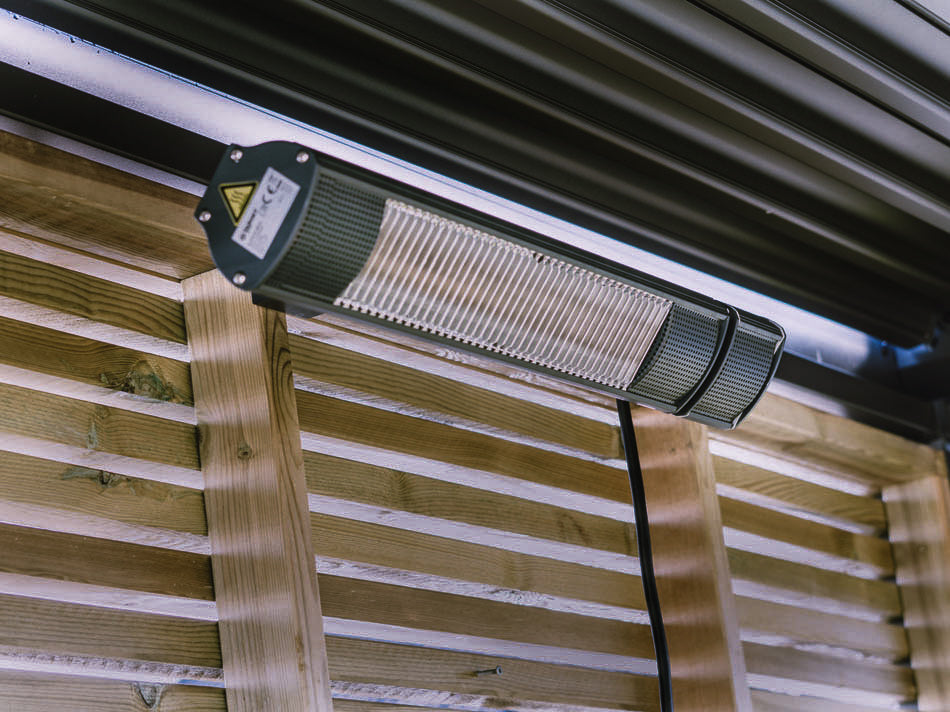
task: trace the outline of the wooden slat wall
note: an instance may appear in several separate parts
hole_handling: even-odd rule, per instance
[[[204,513],[182,306],[178,300],[78,271],[73,254],[40,244],[29,246],[18,236],[1,235],[0,248],[0,621],[0,710],[224,710],[220,650]],[[114,264],[105,271],[134,283],[139,273]],[[178,284],[169,281],[167,294],[174,294]]]
[[[882,487],[911,487],[906,482],[940,470],[940,455],[935,451],[843,419],[815,412],[775,398],[767,398],[748,423],[733,432],[710,431],[726,540],[732,546],[731,565],[755,710],[774,712],[803,709],[841,712],[889,708],[917,701],[917,680],[907,661],[912,652],[904,624],[894,551],[888,538],[890,514],[881,499]]]
[[[313,545],[319,577],[334,705],[345,712],[404,712],[409,708],[657,710],[657,689],[613,403],[597,394],[423,343],[326,317],[289,321]],[[193,199],[19,138],[2,135],[0,173],[8,177],[0,218],[0,610],[0,709],[224,710],[219,646],[180,280],[210,268],[190,216]],[[914,513],[935,522],[918,491],[892,489],[945,475],[936,451],[769,396],[740,430],[707,431],[753,709],[859,712],[913,702],[917,691],[908,656],[936,675],[945,667],[943,638],[928,636],[946,586],[932,583],[917,604],[910,645],[902,622],[901,586],[913,586],[926,562]],[[905,521],[896,557],[888,542],[888,517],[905,515]],[[931,710],[944,703],[938,675],[929,689]],[[930,555],[946,546],[946,536],[927,539]],[[500,664],[503,675],[475,675]]]

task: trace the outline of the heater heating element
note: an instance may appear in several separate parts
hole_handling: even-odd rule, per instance
[[[592,387],[611,395],[721,427],[735,427],[757,402],[774,373],[784,344],[784,331],[773,322],[514,226],[292,143],[273,142],[250,148],[230,146],[195,214],[208,234],[212,256],[220,270],[239,287],[252,291],[259,303],[306,315],[331,311],[384,325]]]

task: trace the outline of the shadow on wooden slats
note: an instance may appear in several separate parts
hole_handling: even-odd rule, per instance
[[[523,712],[553,711],[564,705],[639,712],[658,712],[658,691],[655,677],[608,672],[558,665],[346,638],[327,637],[328,660],[334,696],[368,700],[386,699],[405,704],[435,707],[457,707],[470,710],[501,709]],[[474,671],[494,668],[499,663],[503,668],[503,675],[476,676]]]
[[[297,401],[301,431],[408,454],[481,472],[486,471],[625,503],[629,502],[629,485],[625,471],[607,466],[449,426],[298,390]]]
[[[765,552],[778,558],[790,559],[813,566],[835,570],[864,578],[880,578],[894,575],[894,563],[889,543],[884,539],[850,532],[753,505],[721,497],[719,501],[727,545],[746,550]]]
[[[636,555],[636,542],[634,528],[632,524],[485,490],[441,481],[393,469],[371,465],[307,451],[304,456],[308,487],[311,493],[357,502],[382,508],[442,519],[627,555]]]
[[[790,463],[830,474],[840,478],[879,489],[887,484],[915,479],[916,473],[933,471],[938,465],[939,453],[932,448],[839,416],[831,415],[777,396],[767,394],[738,429],[727,431],[709,429],[709,439],[740,445],[751,450],[778,457]]]
[[[314,549],[319,559],[329,558],[337,561],[321,563],[325,570],[357,570],[362,577],[421,587],[426,587],[531,605],[586,612],[593,610],[587,604],[616,607],[642,612],[645,605],[639,577],[613,571],[408,530],[314,513],[312,520]],[[563,601],[549,601],[549,597],[563,598]]]
[[[351,389],[371,399],[385,399],[399,406],[415,409],[433,419],[447,422],[462,421],[474,427],[495,429],[503,436],[507,432],[553,443],[606,458],[622,457],[617,430],[610,425],[470,385],[302,337],[291,337],[295,375],[315,381],[329,390],[336,386]],[[298,381],[298,386],[309,390],[313,387]]]
[[[0,671],[0,709],[22,712],[48,712],[52,710],[67,710],[71,712],[227,712],[223,689],[181,685],[156,685],[73,676],[7,671]]]
[[[182,306],[179,302],[85,274],[10,253],[0,251],[0,295],[23,302],[52,309],[100,323],[182,344],[186,343],[186,339]]]
[[[825,612],[874,621],[887,621],[902,614],[900,598],[896,584],[890,581],[857,578],[840,573],[771,558],[758,554],[730,549],[728,553],[734,589],[737,595],[766,599],[785,604],[816,608]]]
[[[802,712],[806,710],[810,712],[881,712],[882,707],[850,704],[814,697],[803,697],[773,693],[759,690],[752,690],[751,693],[755,712]]]
[[[866,621],[821,612],[812,608],[795,607],[739,596],[737,600],[737,607],[744,640],[791,647],[800,646],[807,648],[833,648],[845,651],[857,651],[865,655],[880,657],[892,662],[904,661],[908,655],[907,636],[901,625],[879,622]]]
[[[654,657],[649,626],[640,625],[438,592],[326,575],[319,575],[322,608],[325,616],[397,626],[538,645],[596,652],[645,660]]]
[[[846,702],[857,702],[872,705],[898,705],[914,701],[916,692],[913,674],[909,667],[848,660],[838,657],[745,642],[744,647],[750,687],[791,694],[810,694]]]
[[[0,451],[0,520],[31,526],[40,526],[61,531],[128,540],[134,543],[171,546],[176,532],[197,537],[182,537],[187,540],[205,536],[207,532],[202,491],[115,474],[111,472]],[[121,534],[110,536],[110,521]]]
[[[0,572],[47,578],[63,581],[211,601],[214,597],[209,557],[202,555],[97,538],[0,524]]]
[[[184,666],[221,667],[217,623],[37,599],[0,595],[0,618],[5,622],[0,628],[0,644],[6,653],[40,653],[68,656],[74,655],[113,659],[117,658],[156,662]]]
[[[196,430],[193,426],[68,398],[58,397],[9,385],[0,385],[0,444],[4,449],[22,454],[55,459],[73,464],[105,469],[130,476],[141,476],[180,485],[195,487],[201,486],[197,449]]]
[[[879,499],[851,494],[815,484],[726,458],[715,456],[714,460],[718,492],[731,498],[774,509],[793,515],[817,518],[833,526],[837,526],[868,535],[879,535],[886,531],[887,523],[883,504]]]
[[[179,279],[194,275],[213,268],[204,237],[192,214],[198,199],[194,196],[5,132],[0,132],[0,177],[0,226]]]
[[[0,364],[12,367],[22,372],[29,372],[119,391],[154,400],[193,405],[189,364],[167,358],[89,339],[0,317]],[[8,381],[24,386],[23,376],[16,372]],[[58,390],[61,395],[74,395],[66,390]],[[39,385],[45,381],[42,377],[36,380]]]
[[[599,393],[495,360],[446,348],[442,345],[409,335],[333,314],[324,314],[310,320],[288,317],[288,326],[292,333],[411,368],[426,373],[436,375],[508,396],[570,413],[616,427],[614,400]]]

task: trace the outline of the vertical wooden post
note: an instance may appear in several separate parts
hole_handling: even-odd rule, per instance
[[[939,474],[914,481],[888,486],[883,493],[889,524],[889,535],[894,551],[897,581],[900,588],[904,609],[904,619],[918,690],[918,709],[924,712],[950,709],[950,489],[945,475]]]
[[[284,315],[252,305],[250,295],[236,289],[214,271],[184,281],[185,313],[192,358],[192,379],[201,440],[200,448],[227,695],[229,712],[331,712],[331,703],[322,620],[310,532],[302,452]]]
[[[660,600],[667,633],[671,659],[674,702],[677,712],[746,712],[752,709],[723,533],[712,461],[703,426],[651,410],[637,409],[633,415],[645,487]]]

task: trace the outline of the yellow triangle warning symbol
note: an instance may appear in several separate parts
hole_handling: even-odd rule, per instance
[[[223,184],[218,187],[220,191],[232,222],[237,225],[257,185],[257,182],[244,182],[242,183],[235,183]]]

